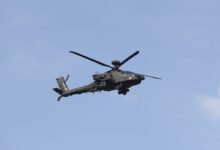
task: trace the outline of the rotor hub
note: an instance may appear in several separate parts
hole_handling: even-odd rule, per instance
[[[112,62],[112,66],[113,64],[116,68],[117,67],[122,63],[118,60],[113,60]]]

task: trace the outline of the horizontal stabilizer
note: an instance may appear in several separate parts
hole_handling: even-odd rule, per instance
[[[58,88],[53,88],[53,90],[57,93],[61,95],[63,92],[64,91],[62,91]]]

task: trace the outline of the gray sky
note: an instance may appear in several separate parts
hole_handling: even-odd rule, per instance
[[[220,150],[220,145],[220,73],[219,69],[220,59],[220,2],[216,0],[145,0],[126,1],[122,0],[85,0],[75,1],[65,0],[61,1],[43,0],[34,1],[22,0],[18,1],[12,0],[0,0],[0,47],[1,51],[0,60],[1,73],[0,128],[0,149],[9,150],[58,150],[62,149],[69,150],[75,149],[80,150],[132,150],[136,149],[141,150]],[[107,69],[68,53],[69,50],[77,51],[109,64],[113,58],[122,60],[135,51],[140,49],[140,54],[122,67],[126,70],[162,77],[162,81],[147,79],[139,86],[134,87],[127,96],[119,96],[116,91],[91,94],[69,97],[58,103],[56,100],[58,95],[51,90],[56,85],[55,77],[70,74],[69,87],[76,87],[92,82],[91,75],[97,71],[102,73]]]

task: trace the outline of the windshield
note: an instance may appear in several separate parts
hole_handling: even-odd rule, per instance
[[[125,74],[135,76],[135,73],[128,71],[122,71],[122,74]]]

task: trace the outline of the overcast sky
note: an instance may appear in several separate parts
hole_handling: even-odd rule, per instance
[[[1,71],[0,76],[1,80],[0,121],[0,150],[7,150],[123,150],[220,150],[220,72],[219,68],[220,60],[220,1],[216,0],[101,0],[64,0],[60,1],[46,0],[29,1],[25,0],[0,0],[0,65]],[[69,50],[73,50],[110,64],[113,59],[122,60],[138,49],[140,54],[124,65],[122,69],[150,75],[162,77],[162,81],[150,79],[145,80],[141,85],[132,88],[128,95],[124,96],[118,95],[116,91],[92,94],[78,95],[66,98],[59,102],[56,101],[58,96],[52,89],[57,86],[55,79],[60,76],[70,74],[70,78],[68,82],[69,87],[77,87],[92,82],[92,75],[96,72],[104,72],[108,69],[68,53]]]

